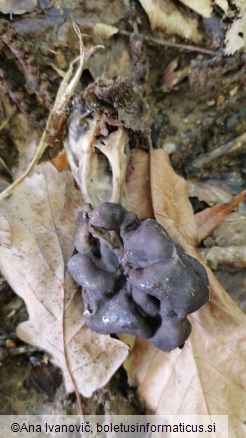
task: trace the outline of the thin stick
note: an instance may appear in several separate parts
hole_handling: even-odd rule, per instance
[[[243,134],[230,141],[219,147],[208,153],[202,155],[197,158],[191,162],[190,167],[195,168],[199,168],[205,165],[209,164],[215,160],[223,156],[236,151],[242,151],[243,149],[246,145],[246,133]]]
[[[211,56],[216,56],[217,52],[212,50],[197,46],[192,45],[188,45],[180,43],[175,43],[168,41],[164,40],[160,40],[143,34],[137,34],[146,41],[152,44],[161,46],[177,48],[177,49],[189,51],[201,53]],[[132,33],[124,30],[122,30],[118,33],[129,37],[135,34]]]

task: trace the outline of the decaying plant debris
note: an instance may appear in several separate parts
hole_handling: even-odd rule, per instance
[[[2,270],[12,287],[26,302],[28,316],[22,301],[11,294],[4,295],[2,353],[8,363],[12,352],[22,350],[22,339],[42,350],[30,355],[27,350],[21,355],[31,360],[31,369],[49,370],[44,360],[52,361],[62,369],[67,390],[89,396],[96,391],[97,401],[93,409],[88,400],[84,404],[92,411],[112,412],[103,399],[103,386],[109,381],[119,382],[117,375],[124,379],[126,390],[118,389],[127,404],[130,392],[123,369],[111,380],[116,369],[124,363],[130,384],[136,387],[142,408],[157,413],[225,413],[229,415],[229,436],[233,438],[243,434],[245,389],[240,377],[245,366],[243,349],[245,316],[230,299],[201,258],[207,259],[214,270],[219,266],[226,288],[233,292],[237,283],[237,294],[232,293],[239,305],[244,306],[242,296],[245,279],[243,252],[245,244],[245,233],[242,226],[245,220],[244,192],[245,170],[242,164],[245,159],[245,69],[244,38],[245,8],[241,0],[209,2],[172,1],[152,2],[129,0],[122,2],[66,2],[66,9],[61,1],[27,2],[20,11],[16,2],[1,3],[0,40],[1,69],[0,94],[0,187],[8,190],[2,193],[0,208],[0,261]],[[164,353],[142,340],[121,337],[121,340],[93,333],[84,323],[80,292],[67,271],[67,261],[73,254],[76,230],[75,209],[85,201],[95,209],[103,201],[117,203],[134,212],[143,220],[150,218],[157,220],[191,257],[196,258],[207,270],[211,290],[210,301],[189,317],[194,329],[183,348]],[[39,159],[57,162],[54,158],[59,151],[64,156],[63,141],[71,171],[59,172],[49,163],[37,165]],[[192,206],[187,195],[187,182],[173,170],[172,164],[176,171],[190,181]],[[74,31],[71,18],[79,27],[84,46]],[[80,253],[88,243],[86,235],[77,247]],[[70,411],[71,401],[66,405],[59,404],[59,410]],[[168,10],[173,10],[177,22],[168,19]],[[18,338],[12,336],[19,322]],[[12,400],[6,404],[6,395],[2,403],[11,408]],[[56,375],[53,367],[46,377]],[[49,352],[48,360],[43,351]],[[199,242],[199,254],[195,249]],[[235,271],[239,273],[235,283]]]

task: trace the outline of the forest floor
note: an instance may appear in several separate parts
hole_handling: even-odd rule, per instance
[[[28,12],[31,1],[26,3],[27,13],[10,15],[0,13],[0,124],[1,128],[0,149],[0,187],[2,191],[24,171],[35,149],[38,139],[42,133],[64,71],[68,69],[69,64],[79,53],[78,39],[73,29],[73,19],[80,27],[86,49],[94,45],[103,45],[105,49],[100,49],[86,62],[77,93],[94,81],[106,81],[120,77],[129,79],[142,98],[151,130],[151,140],[153,148],[162,148],[169,154],[173,168],[188,181],[189,194],[195,214],[216,202],[225,202],[245,188],[246,177],[245,142],[246,112],[245,88],[246,78],[246,56],[241,50],[230,56],[224,55],[224,41],[226,32],[230,23],[219,8],[208,18],[204,19],[180,4],[181,13],[197,20],[198,29],[201,35],[198,42],[186,40],[180,36],[172,36],[152,30],[151,21],[139,1],[52,1],[39,1],[35,9]],[[46,353],[21,341],[15,333],[17,325],[28,318],[25,304],[9,287],[5,280],[1,277],[0,288],[0,414],[59,413],[75,414],[77,410],[75,395],[66,393],[60,370],[51,364]],[[83,398],[84,412],[92,414],[135,414],[144,412],[135,390],[128,385],[126,371],[121,367],[105,387],[97,390],[91,398]],[[246,264],[239,263],[235,254],[230,261],[213,258],[208,262],[230,296],[245,311]],[[235,246],[235,234],[239,245],[246,245],[246,232],[241,225],[246,219],[246,205],[242,202],[235,212],[219,227],[199,245],[201,251],[214,246],[227,247]],[[149,142],[144,132],[137,133],[131,130],[130,147],[141,147],[148,152]],[[59,142],[46,149],[43,160],[52,159],[61,149]]]

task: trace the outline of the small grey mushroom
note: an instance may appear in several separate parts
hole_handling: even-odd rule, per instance
[[[68,264],[69,271],[74,279],[82,288],[82,293],[84,304],[84,318],[87,325],[92,329],[100,333],[109,334],[123,332],[146,338],[154,345],[164,351],[169,351],[184,344],[191,331],[191,325],[186,316],[195,311],[207,301],[209,296],[208,278],[204,267],[195,259],[184,252],[183,248],[170,237],[164,228],[151,218],[141,222],[133,212],[129,212],[116,203],[104,202],[93,210],[87,205],[77,211],[78,230],[75,238],[75,242],[78,254],[72,257]]]

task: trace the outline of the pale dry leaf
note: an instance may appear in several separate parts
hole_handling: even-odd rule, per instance
[[[215,4],[221,8],[226,14],[227,12],[229,7],[228,2],[227,0],[215,0]]]
[[[23,14],[26,12],[31,12],[37,5],[37,0],[0,0],[0,12],[4,13],[5,14],[19,14],[17,15]]]
[[[76,225],[74,217],[75,208],[82,204],[80,191],[75,189],[74,181],[70,172],[59,173],[53,165],[47,163],[37,167],[35,172],[20,185],[16,189],[11,197],[0,203],[1,213],[4,218],[3,225],[0,235],[5,232],[7,223],[11,231],[11,247],[0,246],[0,266],[2,273],[16,293],[23,298],[26,304],[29,316],[29,320],[19,325],[17,330],[18,336],[26,342],[37,346],[50,353],[53,363],[62,369],[67,391],[74,391],[73,379],[80,393],[86,396],[91,396],[92,392],[106,384],[112,375],[121,364],[127,355],[128,348],[120,341],[93,332],[84,325],[83,318],[82,299],[76,285],[67,273],[66,264],[74,249],[73,239],[76,231]]]
[[[225,54],[228,55],[232,55],[237,51],[241,49],[245,50],[246,46],[246,11],[244,14],[233,22],[230,29],[227,31],[225,39]]]
[[[202,258],[211,269],[216,270],[220,266],[228,265],[234,268],[246,268],[246,245],[242,245],[238,246],[236,245],[232,245],[224,247],[221,247],[213,245],[211,248],[203,248],[199,250],[199,253]]]
[[[109,38],[117,33],[118,33],[118,28],[114,26],[103,23],[95,23],[93,26],[93,31],[94,35],[99,36],[103,39],[109,39]]]
[[[199,199],[199,201],[204,201],[210,206],[223,202],[229,202],[232,197],[231,191],[225,186],[219,185],[211,181],[204,182],[202,181],[191,180],[187,182],[187,188],[189,197],[194,197]]]
[[[197,227],[197,237],[199,243],[212,232],[211,231],[225,219],[239,204],[241,202],[246,198],[246,190],[242,191],[242,192],[235,196],[228,202],[216,205],[205,209],[195,215],[195,220]]]
[[[12,247],[11,246],[11,230],[8,222],[0,212],[0,231],[1,229],[0,236],[0,246],[8,248]]]
[[[140,0],[141,4],[149,18],[151,29],[154,30],[164,31],[168,34],[181,36],[181,37],[189,39],[195,42],[199,42],[201,38],[197,28],[198,23],[196,19],[189,17],[180,11],[171,0]]]
[[[215,278],[211,271],[207,268],[211,292],[210,301],[198,311],[189,317],[193,327],[190,339],[185,344],[183,348],[174,350],[169,353],[162,352],[151,346],[145,341],[137,340],[133,349],[126,363],[130,383],[136,386],[142,403],[146,406],[147,410],[156,414],[175,415],[214,415],[218,414],[229,415],[229,438],[237,438],[245,436],[246,381],[243,377],[245,372],[246,362],[246,323],[244,314],[234,303]],[[201,261],[196,251],[191,244],[191,232],[190,227],[194,222],[194,216],[184,189],[185,182],[177,175],[171,167],[167,154],[163,150],[151,151],[151,175],[153,207],[156,219],[168,230],[172,237],[181,243],[187,253]],[[194,235],[197,228],[194,224]],[[180,195],[180,188],[184,191]]]
[[[182,3],[193,10],[200,15],[206,18],[210,17],[210,16],[212,13],[212,1],[210,0],[178,0]]]

